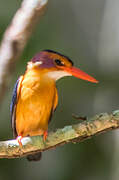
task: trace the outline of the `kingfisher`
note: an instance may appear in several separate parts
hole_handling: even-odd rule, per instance
[[[73,66],[73,62],[66,56],[52,50],[43,50],[35,55],[28,63],[25,73],[18,78],[14,87],[12,99],[10,107],[11,115],[11,123],[14,137],[16,138],[20,146],[22,146],[22,137],[32,136],[43,135],[44,142],[46,140],[48,133],[48,125],[55,110],[57,106],[58,102],[58,94],[56,86],[56,81],[65,76],[74,76],[81,79],[95,83],[99,82],[97,80],[81,70]],[[26,158],[30,161],[35,161],[40,160],[41,156],[41,152],[37,152],[37,153],[30,155]]]

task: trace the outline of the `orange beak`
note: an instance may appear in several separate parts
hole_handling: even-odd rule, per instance
[[[95,83],[98,83],[98,81],[94,78],[89,75],[78,68],[74,67],[63,67],[64,71],[65,71],[71,74],[71,75],[81,79]]]

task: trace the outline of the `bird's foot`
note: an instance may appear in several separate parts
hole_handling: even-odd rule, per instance
[[[43,134],[43,140],[46,141],[48,134],[48,132],[46,130]]]
[[[23,137],[22,136],[18,136],[16,139],[19,144],[20,147],[22,147],[22,142],[21,141]]]

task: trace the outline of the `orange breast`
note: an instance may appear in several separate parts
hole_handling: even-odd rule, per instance
[[[38,135],[42,135],[48,128],[48,122],[49,120],[53,110],[57,104],[57,91],[55,86],[55,82],[47,77],[45,77],[41,75],[36,71],[30,71],[26,73],[22,82],[17,104],[16,111],[16,126],[17,134],[22,136],[26,136],[30,135],[31,136]]]

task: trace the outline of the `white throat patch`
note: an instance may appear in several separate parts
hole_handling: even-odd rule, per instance
[[[64,71],[51,71],[53,72],[49,72],[47,73],[48,77],[49,77],[55,80],[56,81],[61,78],[67,76],[73,76],[69,73]]]

